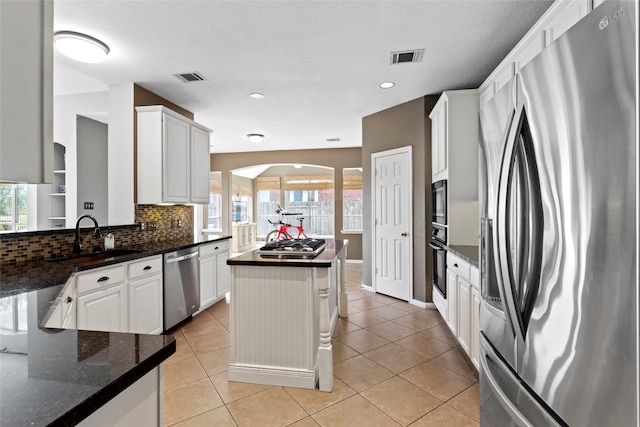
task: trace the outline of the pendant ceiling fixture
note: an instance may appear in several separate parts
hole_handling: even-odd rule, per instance
[[[264,136],[263,134],[251,133],[253,134],[248,134],[247,137],[249,140],[251,142],[255,144],[259,143],[263,140]]]
[[[105,60],[110,51],[109,47],[101,41],[91,36],[76,32],[70,31],[59,31],[54,34],[55,46],[61,53],[70,58],[81,62],[90,63],[99,63]]]

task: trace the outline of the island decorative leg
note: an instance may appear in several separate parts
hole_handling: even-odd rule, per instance
[[[319,324],[320,334],[319,338],[318,359],[319,391],[331,392],[333,388],[333,364],[331,338],[331,313],[329,299],[329,280],[318,280],[318,274],[327,273],[326,269],[321,270],[314,268],[313,274],[314,280],[318,286],[319,304]]]
[[[346,260],[347,248],[345,244],[344,250],[341,253],[339,260],[339,269],[340,273],[339,282],[339,317],[348,317],[348,298],[346,286]]]

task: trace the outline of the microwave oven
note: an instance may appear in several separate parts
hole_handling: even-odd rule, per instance
[[[432,222],[437,224],[446,225],[447,223],[447,180],[443,180],[432,183]]]

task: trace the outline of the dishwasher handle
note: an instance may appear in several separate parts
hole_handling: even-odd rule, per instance
[[[174,257],[170,258],[167,258],[166,261],[167,265],[169,263],[177,262],[189,259],[194,257],[198,255],[198,252],[193,252],[193,253],[181,256]]]

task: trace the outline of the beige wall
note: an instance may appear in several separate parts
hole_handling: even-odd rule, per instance
[[[371,185],[371,154],[396,148],[412,146],[413,190],[413,299],[425,302],[431,302],[431,286],[432,268],[431,251],[427,249],[431,233],[431,189],[431,122],[428,116],[439,96],[425,96],[363,118],[362,122],[363,138],[362,156],[363,178],[364,226],[363,241],[363,284],[372,286],[372,244],[370,231],[372,226]]]
[[[224,234],[230,234],[231,226],[231,218],[229,214],[230,199],[230,188],[232,177],[231,172],[236,169],[259,165],[298,164],[313,165],[334,168],[335,196],[335,221],[336,239],[349,239],[348,259],[358,260],[362,259],[362,234],[342,234],[342,214],[342,188],[343,184],[342,169],[347,168],[361,167],[362,157],[362,148],[355,148],[304,150],[274,151],[239,153],[215,153],[211,155],[210,170],[222,172],[223,212],[222,224]]]

